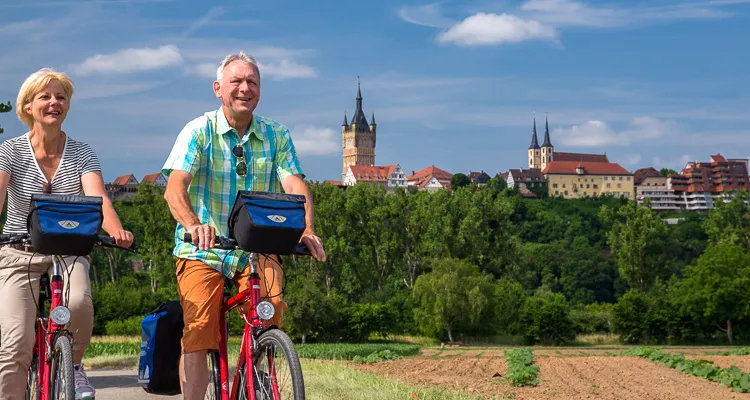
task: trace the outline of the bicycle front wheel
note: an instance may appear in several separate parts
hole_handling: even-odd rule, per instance
[[[50,378],[48,389],[48,393],[50,398],[66,400],[75,400],[75,389],[74,372],[71,343],[67,336],[62,335],[57,337],[55,344],[51,365]]]
[[[300,400],[305,400],[304,381],[302,371],[298,355],[290,338],[282,330],[272,329],[261,334],[257,341],[257,348],[254,352],[253,359],[254,364],[253,375],[256,396],[256,400],[285,400],[289,399]]]

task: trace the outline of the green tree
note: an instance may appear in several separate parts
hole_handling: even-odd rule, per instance
[[[685,275],[681,292],[684,297],[683,302],[687,307],[697,311],[710,321],[714,323],[720,322],[725,326],[715,325],[726,334],[731,345],[734,336],[732,323],[750,316],[750,292],[748,288],[750,284],[750,254],[742,245],[725,243],[711,244],[695,265],[686,268]]]
[[[532,345],[537,343],[559,345],[572,341],[575,337],[573,321],[570,316],[570,307],[562,294],[554,293],[545,287],[540,287],[533,296],[528,298],[522,311],[521,322],[523,329],[523,334],[527,344]]]
[[[173,218],[163,195],[163,190],[157,186],[143,181],[138,187],[136,195],[133,200],[133,207],[138,225],[142,231],[141,241],[137,247],[150,276],[152,292],[156,292],[160,284],[176,283],[174,276],[174,265],[171,254],[174,246],[174,233],[176,222]]]
[[[637,206],[636,202],[630,202],[615,213],[610,209],[606,207],[602,209],[602,217],[612,223],[612,227],[608,234],[608,243],[615,257],[620,274],[633,289],[646,290],[660,277],[664,277],[666,269],[662,258],[663,248],[667,231],[667,225],[650,208]]]
[[[481,273],[478,267],[465,261],[454,259],[443,259],[435,266],[432,272],[422,275],[417,279],[413,291],[416,307],[414,311],[415,319],[425,333],[437,337],[446,332],[450,342],[454,342],[454,333],[465,333],[477,327],[492,313],[491,302],[494,286],[490,275]]]
[[[715,208],[710,211],[704,225],[710,243],[714,244],[721,243],[740,245],[744,246],[746,249],[750,249],[750,204],[750,195],[744,191],[738,191],[729,203],[718,201]]]
[[[659,171],[663,176],[667,177],[670,175],[677,174],[677,171],[667,168],[663,168]]]
[[[11,105],[10,101],[6,104],[0,103],[0,114],[5,113],[12,111],[13,107]],[[4,130],[1,125],[0,128],[0,134],[4,133]]]
[[[462,187],[471,185],[471,181],[467,175],[462,173],[458,173],[453,175],[450,182],[451,186],[454,190]]]

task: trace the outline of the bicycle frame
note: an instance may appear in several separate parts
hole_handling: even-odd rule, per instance
[[[48,400],[50,397],[51,366],[54,343],[59,334],[69,335],[64,325],[59,325],[54,322],[50,316],[45,317],[43,314],[36,317],[36,333],[33,354],[37,355],[38,364],[37,371],[37,391],[39,400]],[[49,294],[51,303],[49,311],[51,313],[58,306],[63,305],[63,293],[64,287],[62,267],[63,259],[59,256],[53,256],[53,271],[50,277],[50,292]],[[39,310],[42,310],[43,304],[39,304]],[[46,319],[47,324],[46,329],[44,325]],[[70,334],[69,337],[72,343],[72,337]]]
[[[241,367],[245,365],[246,385],[249,400],[256,400],[253,375],[254,359],[253,355],[255,332],[265,329],[265,325],[257,314],[256,306],[261,300],[260,285],[261,283],[256,264],[257,259],[255,254],[251,254],[251,271],[248,288],[230,298],[224,303],[220,317],[220,343],[219,347],[220,359],[220,380],[222,400],[238,400],[241,378]],[[241,342],[237,368],[235,372],[232,386],[230,391],[228,380],[228,361],[227,348],[228,336],[226,320],[227,314],[247,301],[249,300],[248,312],[243,316],[246,322]],[[279,397],[278,385],[272,359],[269,359],[269,366],[272,383],[272,390],[275,397]]]

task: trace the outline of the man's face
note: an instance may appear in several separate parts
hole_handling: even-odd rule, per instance
[[[236,60],[227,65],[223,71],[222,80],[214,83],[214,90],[217,97],[222,99],[222,104],[234,115],[252,114],[259,101],[260,95],[260,77],[256,68],[252,65],[240,60]]]

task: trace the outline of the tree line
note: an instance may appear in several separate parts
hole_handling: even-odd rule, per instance
[[[747,282],[750,270],[750,210],[746,193],[739,193],[732,201],[706,213],[684,213],[677,224],[668,225],[658,213],[627,200],[603,197],[569,200],[559,198],[525,199],[496,177],[484,186],[466,185],[453,190],[418,192],[360,184],[343,189],[327,184],[309,183],[315,204],[315,229],[324,242],[328,260],[323,264],[306,257],[283,257],[286,301],[285,326],[296,339],[306,341],[364,341],[376,335],[420,334],[451,342],[511,335],[523,338],[528,343],[565,344],[580,334],[613,333],[626,343],[680,344],[743,342],[750,327]],[[97,334],[138,334],[143,316],[166,300],[177,298],[174,261],[171,255],[175,223],[159,188],[142,182],[133,200],[114,203],[124,225],[135,234],[139,262],[123,251],[95,249],[91,271]],[[233,317],[230,329],[238,333],[242,320]]]

